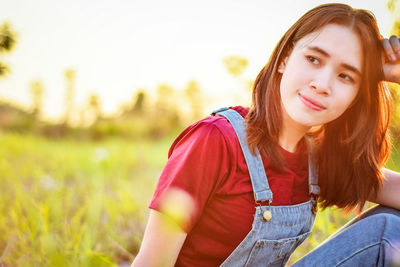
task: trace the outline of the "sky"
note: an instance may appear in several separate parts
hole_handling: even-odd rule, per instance
[[[169,84],[177,90],[183,90],[189,81],[196,80],[207,97],[210,109],[237,104],[238,100],[232,98],[235,92],[242,90],[246,81],[254,79],[264,65],[277,42],[287,29],[302,15],[311,8],[331,1],[261,0],[141,0],[67,0],[0,0],[0,23],[8,21],[17,34],[17,45],[11,53],[0,55],[0,60],[8,65],[11,70],[9,75],[0,79],[0,98],[27,107],[31,104],[29,86],[32,81],[39,80],[44,84],[44,117],[57,119],[65,112],[64,101],[66,84],[64,74],[66,69],[73,68],[76,72],[76,90],[74,100],[76,108],[83,107],[89,95],[94,93],[99,95],[103,111],[108,114],[116,112],[122,103],[130,101],[138,89],[145,89],[154,95],[157,86],[162,83]],[[367,9],[375,13],[382,35],[387,36],[391,27],[392,19],[386,7],[387,0],[349,0],[336,2],[346,3],[357,8]],[[223,59],[229,56],[239,56],[248,59],[249,64],[242,76],[234,77],[229,74],[223,63]]]

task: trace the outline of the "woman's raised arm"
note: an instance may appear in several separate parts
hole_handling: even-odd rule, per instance
[[[400,210],[400,173],[389,170],[384,168],[383,173],[385,178],[383,182],[383,185],[378,192],[376,198],[371,198],[370,201],[387,206],[398,209]]]
[[[387,206],[395,208],[400,210],[400,173],[399,173],[383,168],[383,173],[385,178],[383,182],[383,186],[381,188],[378,192],[376,198],[371,198],[370,201]],[[382,42],[385,51],[386,59],[384,59],[383,68],[386,81],[394,82],[400,84],[400,39],[396,36],[392,35],[389,39],[383,39]]]

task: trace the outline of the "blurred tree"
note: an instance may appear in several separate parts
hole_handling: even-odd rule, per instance
[[[389,0],[387,4],[388,11],[389,10],[392,14],[394,19],[391,31],[391,34],[395,35],[400,36],[400,4],[399,0]]]
[[[197,81],[193,80],[189,81],[189,82],[184,90],[184,94],[190,106],[190,111],[191,115],[190,116],[190,120],[196,120],[200,118],[203,114],[204,103],[202,93],[201,95],[201,90]]]
[[[174,88],[167,84],[161,84],[157,87],[157,91],[156,102],[157,108],[163,109],[167,109],[176,104],[175,98],[175,92]]]
[[[5,22],[0,26],[0,53],[7,53],[11,51],[15,46],[16,42],[16,35],[11,29],[11,27],[9,23]],[[9,69],[7,65],[1,62],[0,63],[0,77],[6,75],[9,71]]]
[[[139,90],[136,94],[134,98],[134,103],[132,108],[132,112],[135,114],[142,114],[144,110],[145,106],[144,108],[145,101],[147,97],[146,92],[143,90]]]
[[[44,87],[41,81],[37,80],[30,82],[30,90],[32,101],[32,113],[34,116],[36,118],[40,116],[42,112],[43,104],[43,99]]]
[[[99,96],[96,94],[91,94],[89,97],[88,102],[88,106],[89,110],[92,115],[92,117],[93,123],[97,122],[97,121],[101,116],[101,102]]]
[[[252,90],[254,86],[254,82],[256,81],[252,80],[247,80],[247,84],[246,87],[248,91],[252,91]]]
[[[225,66],[230,74],[234,76],[238,76],[244,72],[248,65],[248,60],[245,58],[237,56],[230,56],[228,57],[227,57],[223,60],[225,65]]]
[[[137,116],[138,114],[141,117],[147,112],[149,107],[148,102],[148,95],[145,89],[139,89],[133,96],[131,101],[127,103],[123,103],[120,107],[119,109],[121,112],[121,117],[128,117],[132,118]]]
[[[150,136],[157,138],[164,136],[174,130],[180,127],[180,111],[177,102],[176,92],[175,92],[174,88],[167,84],[160,84],[157,88],[157,95],[154,107],[152,109],[151,113],[153,117],[151,120],[150,129]]]
[[[232,100],[234,104],[249,106],[251,102],[251,94],[248,93],[252,88],[253,81],[246,79],[242,76],[240,80],[243,85],[236,89],[232,88],[231,93],[233,98]],[[237,56],[232,56],[224,58],[224,62],[225,66],[230,74],[235,77],[239,76],[244,72],[248,65],[248,60],[245,58]]]
[[[395,139],[399,137],[400,135],[400,85],[392,83],[390,86],[394,99],[394,105],[393,109],[394,109],[392,121],[391,126],[392,133],[394,134]],[[400,1],[398,0],[389,0],[387,3],[387,7],[393,18],[393,22],[390,34],[400,36]]]
[[[74,105],[73,101],[75,89],[75,83],[76,73],[74,69],[67,69],[64,73],[64,74],[66,81],[66,85],[65,106],[65,115],[64,122],[66,123],[70,123],[72,119],[72,113],[74,109]]]
[[[155,105],[153,108],[153,110],[157,117],[160,116],[174,117],[176,115],[172,115],[178,113],[178,105],[176,100],[177,100],[175,89],[171,86],[167,84],[160,84],[157,88]]]

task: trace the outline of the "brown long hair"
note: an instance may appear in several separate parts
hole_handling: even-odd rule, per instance
[[[256,147],[270,159],[275,165],[283,167],[282,156],[279,151],[279,135],[282,124],[282,110],[279,86],[282,75],[278,71],[279,65],[290,53],[295,43],[306,35],[318,30],[328,24],[337,24],[349,27],[357,34],[362,42],[363,55],[362,80],[358,94],[350,107],[338,118],[322,126],[319,131],[312,134],[316,142],[318,151],[319,183],[321,190],[319,198],[320,205],[324,208],[333,205],[343,208],[352,208],[358,205],[362,207],[367,199],[377,193],[382,183],[382,177],[381,168],[387,159],[390,150],[388,128],[391,104],[390,93],[383,83],[382,58],[381,36],[374,15],[368,11],[353,8],[344,4],[325,4],[312,9],[302,16],[284,35],[278,43],[269,60],[257,77],[254,85],[252,98],[253,104],[246,119],[248,124],[247,135],[249,145],[253,153]]]

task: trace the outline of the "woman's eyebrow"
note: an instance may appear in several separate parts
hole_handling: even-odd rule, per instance
[[[350,64],[344,63],[339,64],[344,68],[345,68],[357,74],[357,75],[361,77],[361,71],[357,68],[354,66]],[[307,46],[306,48],[313,51],[317,52],[324,55],[325,56],[329,58],[331,57],[330,54],[321,48],[317,46]]]

